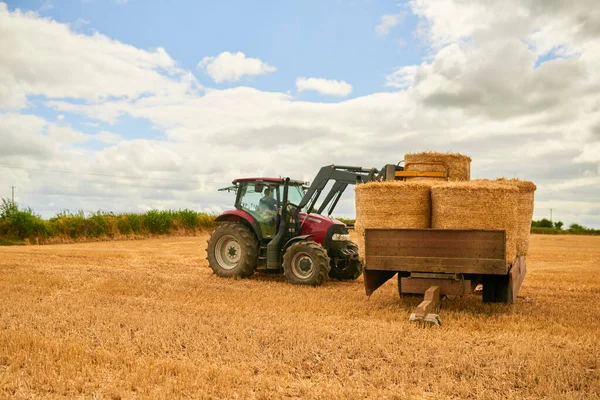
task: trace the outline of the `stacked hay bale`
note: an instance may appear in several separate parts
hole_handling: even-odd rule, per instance
[[[357,185],[355,189],[356,209],[356,215],[355,230],[358,235],[359,257],[364,260],[365,253],[365,229],[372,228],[430,228],[431,208],[430,183],[420,182],[392,181],[394,182],[373,182]]]
[[[411,165],[408,163],[421,162],[444,162],[448,168],[448,181],[466,181],[470,180],[470,168],[471,158],[467,156],[457,153],[420,152],[422,153],[409,153],[405,155],[405,159],[406,171],[435,172],[444,172],[447,170],[441,165],[415,164]],[[444,181],[447,179],[434,177],[408,177],[407,180],[418,181]]]
[[[506,263],[512,263],[516,255],[517,219],[517,201],[519,189],[513,186],[489,181],[480,180],[465,182],[450,182],[432,187],[431,191],[432,205],[432,228],[449,229],[481,229],[506,230]]]
[[[448,182],[443,178],[417,177],[408,177],[406,181],[378,182],[356,185],[356,218],[355,229],[358,235],[359,256],[364,260],[365,252],[365,230],[370,228],[399,229],[413,228],[418,229],[434,228],[443,229],[479,229],[502,230],[506,231],[506,261],[511,264],[517,255],[527,255],[530,228],[533,211],[535,185],[531,182],[525,181],[500,179],[495,181],[483,180],[470,181],[470,157],[456,153],[421,152],[405,155],[405,162],[444,162],[448,168]],[[424,164],[407,165],[406,171],[446,171],[443,166]]]
[[[534,205],[534,193],[536,189],[536,185],[532,182],[515,179],[499,179],[495,182],[502,184],[510,185],[516,187],[519,191],[517,198],[517,216],[516,251],[518,256],[527,255],[528,251],[532,217],[533,217]]]

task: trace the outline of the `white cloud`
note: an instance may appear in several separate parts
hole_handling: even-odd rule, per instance
[[[263,75],[272,72],[276,71],[276,68],[264,62],[257,58],[247,58],[243,52],[231,53],[226,51],[215,57],[204,57],[197,66],[200,69],[205,69],[209,76],[217,83],[239,81],[242,77],[247,76]]]
[[[344,81],[331,80],[320,78],[312,78],[298,77],[296,81],[296,85],[299,92],[306,91],[315,91],[322,94],[343,97],[348,96],[352,90],[352,85],[351,85]]]
[[[60,115],[57,115],[56,119],[59,121],[63,121],[65,117],[63,114],[58,114]]]
[[[72,31],[78,32],[83,30],[84,28],[85,27],[90,24],[90,21],[82,18],[78,18],[76,21],[70,24],[69,25]]]
[[[51,139],[54,144],[60,146],[69,146],[73,144],[82,143],[88,141],[89,137],[85,134],[74,129],[70,126],[61,126],[53,124],[47,124],[46,131],[46,136]]]
[[[103,142],[107,144],[116,144],[122,141],[123,139],[122,137],[118,135],[105,130],[104,130],[92,136],[94,139]]]
[[[52,141],[47,137],[42,135],[43,131],[47,124],[45,120],[39,117],[31,115],[23,115],[12,113],[5,113],[0,115],[2,123],[0,123],[0,137],[2,140],[2,146],[0,146],[0,159],[7,159],[10,161],[19,157],[30,157],[38,159],[50,159],[55,150]]]
[[[35,12],[9,11],[5,3],[0,3],[0,86],[0,109],[17,109],[26,107],[28,95],[41,95],[51,98],[76,98],[94,101],[111,97],[134,99],[142,95],[164,93],[184,92],[190,89],[189,82],[181,82],[183,71],[177,68],[175,61],[161,48],[150,51],[143,50],[118,42],[98,33],[89,36],[75,33],[68,26],[49,19],[42,18]],[[14,50],[15,43],[19,43],[19,51]]]
[[[375,27],[375,31],[378,37],[384,37],[388,35],[391,29],[400,23],[404,17],[404,14],[387,14],[389,15],[384,15],[380,17],[380,23]]]
[[[578,163],[598,163],[598,174],[600,177],[600,139],[598,141],[590,144],[584,148],[582,152],[574,161]]]

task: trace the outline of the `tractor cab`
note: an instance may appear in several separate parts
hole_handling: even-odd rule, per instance
[[[270,240],[276,235],[278,226],[279,218],[283,200],[284,184],[284,180],[280,178],[247,178],[243,179],[237,179],[232,182],[237,186],[235,208],[246,212],[254,218],[260,229],[260,234],[261,240]],[[288,204],[297,205],[301,202],[304,195],[303,181],[290,181],[287,186],[288,190]]]

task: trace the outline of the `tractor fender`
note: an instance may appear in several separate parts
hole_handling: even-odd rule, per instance
[[[282,250],[284,251],[290,246],[294,243],[297,242],[313,237],[315,235],[309,234],[307,235],[302,235],[294,237],[287,241]]]
[[[243,221],[249,225],[259,241],[263,240],[262,239],[261,231],[257,221],[252,215],[243,210],[234,210],[226,211],[214,219],[217,222],[239,222]]]

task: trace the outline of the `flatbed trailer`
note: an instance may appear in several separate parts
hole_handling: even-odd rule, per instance
[[[398,288],[400,295],[415,293],[424,293],[431,288],[439,288],[439,295],[458,296],[472,292],[479,283],[483,285],[483,302],[513,303],[516,298],[526,273],[526,261],[524,256],[517,256],[511,264],[506,262],[506,249],[505,230],[414,229],[365,229],[365,256],[364,279],[366,294],[370,296],[379,287],[397,274],[398,278]]]

